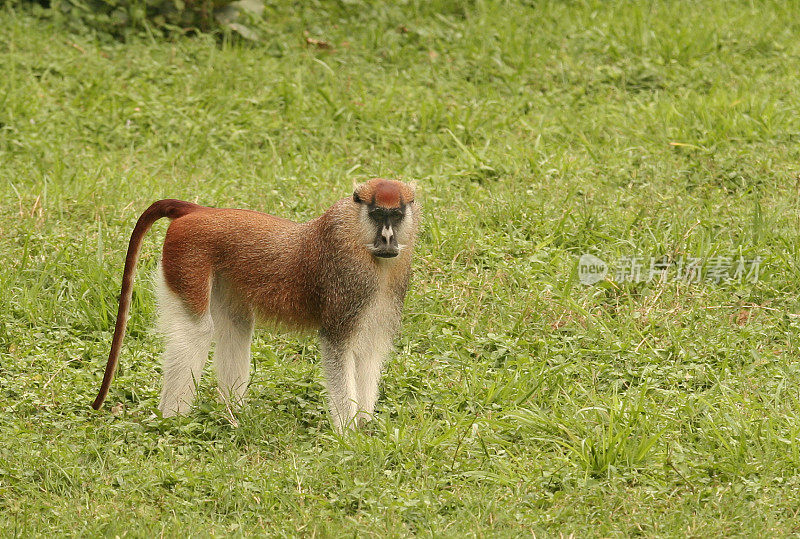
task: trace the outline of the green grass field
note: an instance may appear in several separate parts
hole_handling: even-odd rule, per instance
[[[774,1],[576,2],[408,2],[398,6],[322,1],[267,7],[258,45],[200,37],[109,42],[6,6],[0,16],[0,536],[137,536],[433,536],[790,535],[800,533],[800,365],[797,360],[800,331],[800,10],[794,3]],[[108,353],[127,238],[139,213],[156,198],[183,198],[209,205],[254,208],[301,221],[316,216],[360,181],[375,176],[416,180],[426,217],[397,348],[386,368],[376,421],[363,431],[338,437],[330,427],[316,338],[265,330],[256,334],[250,402],[234,419],[216,399],[213,375],[203,379],[198,407],[187,418],[157,418],[162,343],[153,330],[154,308],[150,280],[166,225],[158,223],[144,246],[121,368],[103,411],[90,410]],[[761,258],[758,279],[624,282],[615,276],[589,287],[578,280],[578,258],[585,252],[612,263],[623,257],[658,257],[705,260]],[[305,44],[306,37],[327,42],[330,49]]]

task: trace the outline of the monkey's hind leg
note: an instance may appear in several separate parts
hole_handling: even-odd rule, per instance
[[[211,314],[214,326],[214,338],[216,345],[214,356],[219,388],[223,398],[232,406],[242,405],[248,385],[251,362],[251,344],[254,326],[254,317],[252,312],[238,297],[225,280],[218,278],[214,280],[211,296]]]
[[[165,417],[186,413],[191,405],[195,395],[210,348],[213,332],[213,322],[208,309],[203,313],[198,315],[190,311],[180,297],[169,289],[160,268],[157,274],[157,294],[159,314],[159,326],[166,339],[163,363],[163,386],[159,408]]]

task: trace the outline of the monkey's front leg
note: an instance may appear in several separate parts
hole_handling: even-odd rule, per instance
[[[383,355],[374,352],[369,354],[363,355],[355,354],[355,374],[357,397],[357,407],[356,424],[360,427],[372,420],[375,405],[378,398],[379,390],[379,383],[381,375],[381,370],[384,359]]]
[[[358,407],[357,401],[358,397],[355,376],[355,360],[354,355],[350,347],[339,344],[335,344],[329,339],[322,335],[320,341],[322,350],[324,371],[326,376],[326,383],[330,400],[330,406],[335,428],[340,434],[347,428],[355,428],[354,421]]]
[[[353,346],[355,365],[355,376],[358,407],[356,421],[359,426],[363,426],[372,419],[379,392],[379,384],[383,365],[392,348],[392,334],[388,332],[373,331],[368,333],[363,331]]]

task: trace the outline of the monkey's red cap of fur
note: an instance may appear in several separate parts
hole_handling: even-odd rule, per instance
[[[412,186],[402,182],[394,180],[388,180],[380,178],[375,178],[356,187],[354,194],[357,198],[368,204],[373,204],[387,208],[396,208],[413,202],[415,194]]]

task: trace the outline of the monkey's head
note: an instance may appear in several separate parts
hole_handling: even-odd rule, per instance
[[[415,193],[412,186],[398,181],[376,178],[360,185],[354,191],[353,200],[359,207],[359,213],[367,249],[377,258],[395,258],[408,244],[413,243],[416,229],[415,222]]]

